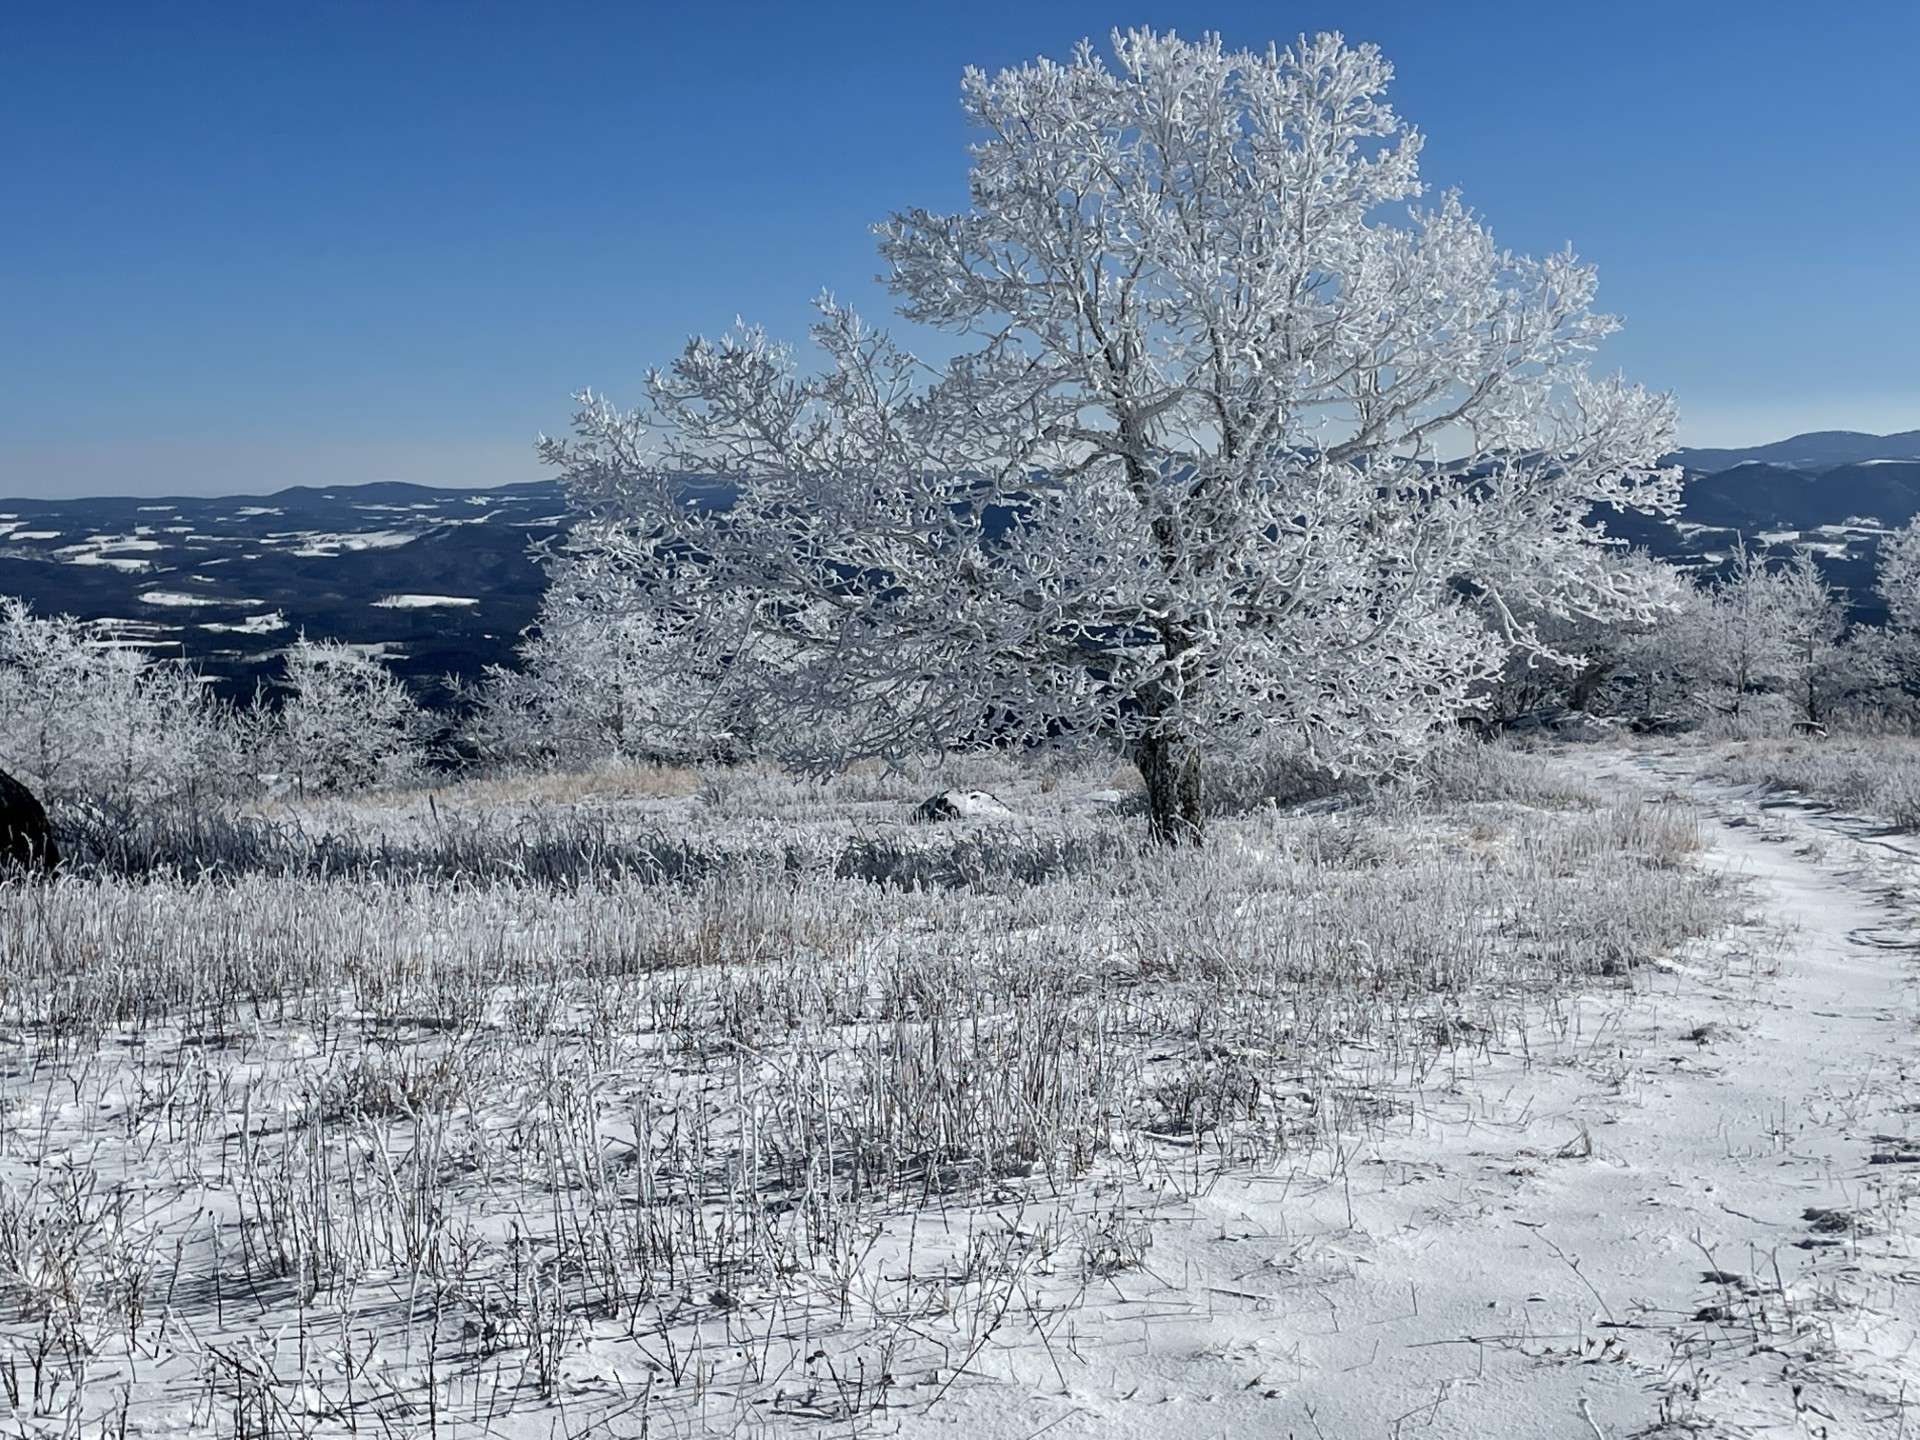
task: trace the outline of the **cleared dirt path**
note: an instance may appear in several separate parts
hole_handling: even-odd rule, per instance
[[[1756,922],[1738,935],[1545,1018],[1521,1045],[1488,1048],[1392,1098],[1392,1117],[1346,1153],[1259,1178],[1235,1177],[1163,1208],[1144,1267],[1120,1274],[1044,1343],[1030,1330],[975,1358],[968,1375],[928,1411],[888,1416],[907,1434],[1150,1436],[1900,1436],[1920,1433],[1920,1051],[1916,1041],[1920,858],[1862,822],[1777,803],[1698,778],[1688,756],[1576,750],[1564,762],[1607,786],[1701,812],[1702,863],[1739,879]]]

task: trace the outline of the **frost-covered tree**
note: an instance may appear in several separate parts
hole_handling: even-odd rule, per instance
[[[1876,648],[1850,640],[1846,600],[1828,583],[1809,551],[1800,550],[1786,564],[1770,564],[1764,552],[1736,543],[1725,572],[1656,632],[1649,643],[1649,668],[1666,670],[1697,707],[1741,727],[1788,709],[1795,719],[1823,725],[1839,702],[1881,683]]]
[[[275,743],[282,772],[304,792],[342,792],[400,783],[418,775],[424,765],[432,723],[406,686],[382,662],[343,642],[308,640],[303,633],[285,652],[286,694],[280,708]]]
[[[95,627],[68,616],[36,616],[23,600],[0,600],[0,765],[50,796],[96,800],[120,808],[178,801],[195,802],[246,787],[239,716],[214,696],[194,670],[177,661],[154,658],[138,648],[114,644]]]
[[[1623,644],[1622,669],[1632,676],[1632,699],[1647,720],[1671,718],[1702,709],[1703,671],[1707,664],[1702,639],[1713,627],[1714,594],[1688,578],[1672,603],[1649,624],[1633,627],[1633,633]]]
[[[1889,709],[1911,712],[1920,672],[1920,517],[1885,538],[1878,547],[1874,589],[1888,612],[1884,626],[1857,625],[1849,641],[1858,691],[1875,691],[1877,703]]]
[[[1836,705],[1867,682],[1866,665],[1847,643],[1848,615],[1845,599],[1830,585],[1809,552],[1803,549],[1775,577],[1775,610],[1779,624],[1780,664],[1784,688],[1800,719],[1812,725],[1824,725]]]
[[[1916,519],[1892,534],[1879,548],[1875,588],[1888,608],[1890,629],[1908,636],[1920,636],[1920,519]]]
[[[1485,690],[1488,719],[1497,723],[1556,705],[1579,713],[1604,709],[1616,677],[1626,676],[1649,712],[1664,700],[1662,655],[1668,645],[1666,626],[1703,598],[1684,573],[1645,552],[1633,551],[1619,556],[1619,567],[1657,608],[1654,616],[1527,615],[1547,649],[1518,648]]]
[[[520,647],[517,667],[488,667],[465,731],[480,753],[492,759],[588,763],[604,759],[675,760],[733,754],[745,737],[735,734],[710,703],[718,690],[718,675],[702,678],[685,672],[686,657],[673,643],[670,628],[636,590],[636,578],[565,548],[549,564],[549,582],[533,627]]]
[[[589,521],[580,534],[629,574],[694,674],[723,673],[727,705],[753,716],[789,759],[818,768],[977,737],[1105,730],[1131,748],[1161,839],[1198,837],[1204,751],[1283,736],[1325,767],[1381,773],[1409,763],[1513,647],[1550,649],[1530,615],[1643,616],[1653,602],[1602,546],[1595,511],[1675,507],[1679,473],[1657,467],[1673,435],[1669,401],[1586,368],[1617,322],[1593,311],[1594,272],[1565,252],[1537,262],[1507,252],[1455,195],[1420,207],[1419,140],[1383,98],[1392,70],[1375,49],[1328,35],[1260,53],[1136,31],[1115,35],[1110,65],[1084,44],[1071,59],[964,77],[963,105],[975,130],[969,208],[955,215],[906,210],[879,227],[881,252],[904,318],[961,337],[957,357],[930,367],[828,299],[813,334],[825,363],[811,371],[757,329],[692,342],[631,413],[584,394],[571,439],[542,442]],[[723,476],[730,504],[689,500],[686,473]]]
[[[1752,549],[1743,540],[1737,541],[1726,570],[1708,589],[1710,602],[1694,626],[1681,630],[1672,638],[1684,657],[1681,668],[1696,679],[1696,702],[1709,711],[1739,722],[1756,698],[1776,692],[1784,685],[1787,643],[1779,577],[1768,566],[1765,551]]]
[[[1875,676],[1884,684],[1909,690],[1920,680],[1920,518],[1890,535],[1879,547],[1875,588],[1888,610],[1888,622],[1881,633],[1867,637],[1866,649],[1876,663]]]
[[[89,680],[101,670],[101,653],[91,628],[70,616],[37,617],[24,600],[9,597],[0,608],[0,717],[4,717],[6,769],[28,778],[43,790],[73,787],[92,747],[90,718],[73,701],[95,688]]]

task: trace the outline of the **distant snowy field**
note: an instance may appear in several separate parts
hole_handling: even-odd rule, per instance
[[[379,649],[430,703],[446,675],[475,680],[487,665],[508,663],[545,587],[545,575],[528,548],[563,527],[563,507],[556,485],[537,483],[476,492],[387,485],[291,490],[269,497],[8,501],[0,520],[0,593],[25,597],[40,614],[69,613],[98,624],[111,637],[161,656],[191,659],[234,699],[247,700],[260,682],[275,680],[281,647],[296,634]]]

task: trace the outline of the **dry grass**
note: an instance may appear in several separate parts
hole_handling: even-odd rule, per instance
[[[698,766],[638,763],[609,764],[585,770],[511,770],[482,778],[462,779],[435,792],[439,805],[455,810],[488,809],[503,806],[574,806],[591,803],[686,797],[699,791],[705,771]]]
[[[1194,1194],[1222,1172],[1288,1164],[1334,1172],[1431,1072],[1454,1082],[1581,989],[1630,986],[1640,966],[1728,923],[1732,898],[1684,863],[1696,839],[1686,814],[1573,792],[1533,760],[1474,755],[1420,797],[1226,823],[1205,852],[1151,852],[1077,781],[982,762],[962,773],[1044,819],[1012,828],[878,826],[934,777],[873,773],[831,790],[749,771],[641,811],[648,827],[678,821],[707,862],[671,876],[601,863],[507,866],[509,819],[489,813],[411,835],[408,865],[389,836],[281,837],[299,864],[232,866],[223,879],[124,870],[0,888],[0,1025],[13,1060],[0,1083],[0,1331],[14,1416],[25,1433],[95,1433],[184,1405],[196,1431],[254,1436],[372,1433],[687,1433],[857,1425],[905,1397],[925,1406],[996,1335],[1053,1333],[1090,1285],[1145,1262],[1153,1233],[1125,1194]],[[581,811],[550,822],[551,851],[602,858],[620,819]]]
[[[1717,758],[1714,773],[1734,783],[1763,785],[1867,816],[1906,830],[1920,829],[1920,737],[1887,735],[1749,742]]]
[[[1495,744],[1463,741],[1434,752],[1417,778],[1415,793],[1425,804],[1441,808],[1503,803],[1551,811],[1592,807],[1601,800],[1594,790],[1549,757],[1521,744]]]

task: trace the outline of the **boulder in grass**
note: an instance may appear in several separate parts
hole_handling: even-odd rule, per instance
[[[1632,718],[1628,722],[1628,728],[1635,734],[1655,736],[1672,736],[1691,732],[1699,728],[1699,722],[1695,717],[1683,715],[1651,714]]]
[[[28,788],[10,775],[0,772],[0,871],[50,871],[58,864],[58,853],[45,809]]]
[[[1009,820],[1014,818],[1014,812],[996,797],[987,792],[954,789],[941,792],[930,797],[915,808],[913,818],[919,821],[947,821],[972,819],[995,820]]]

